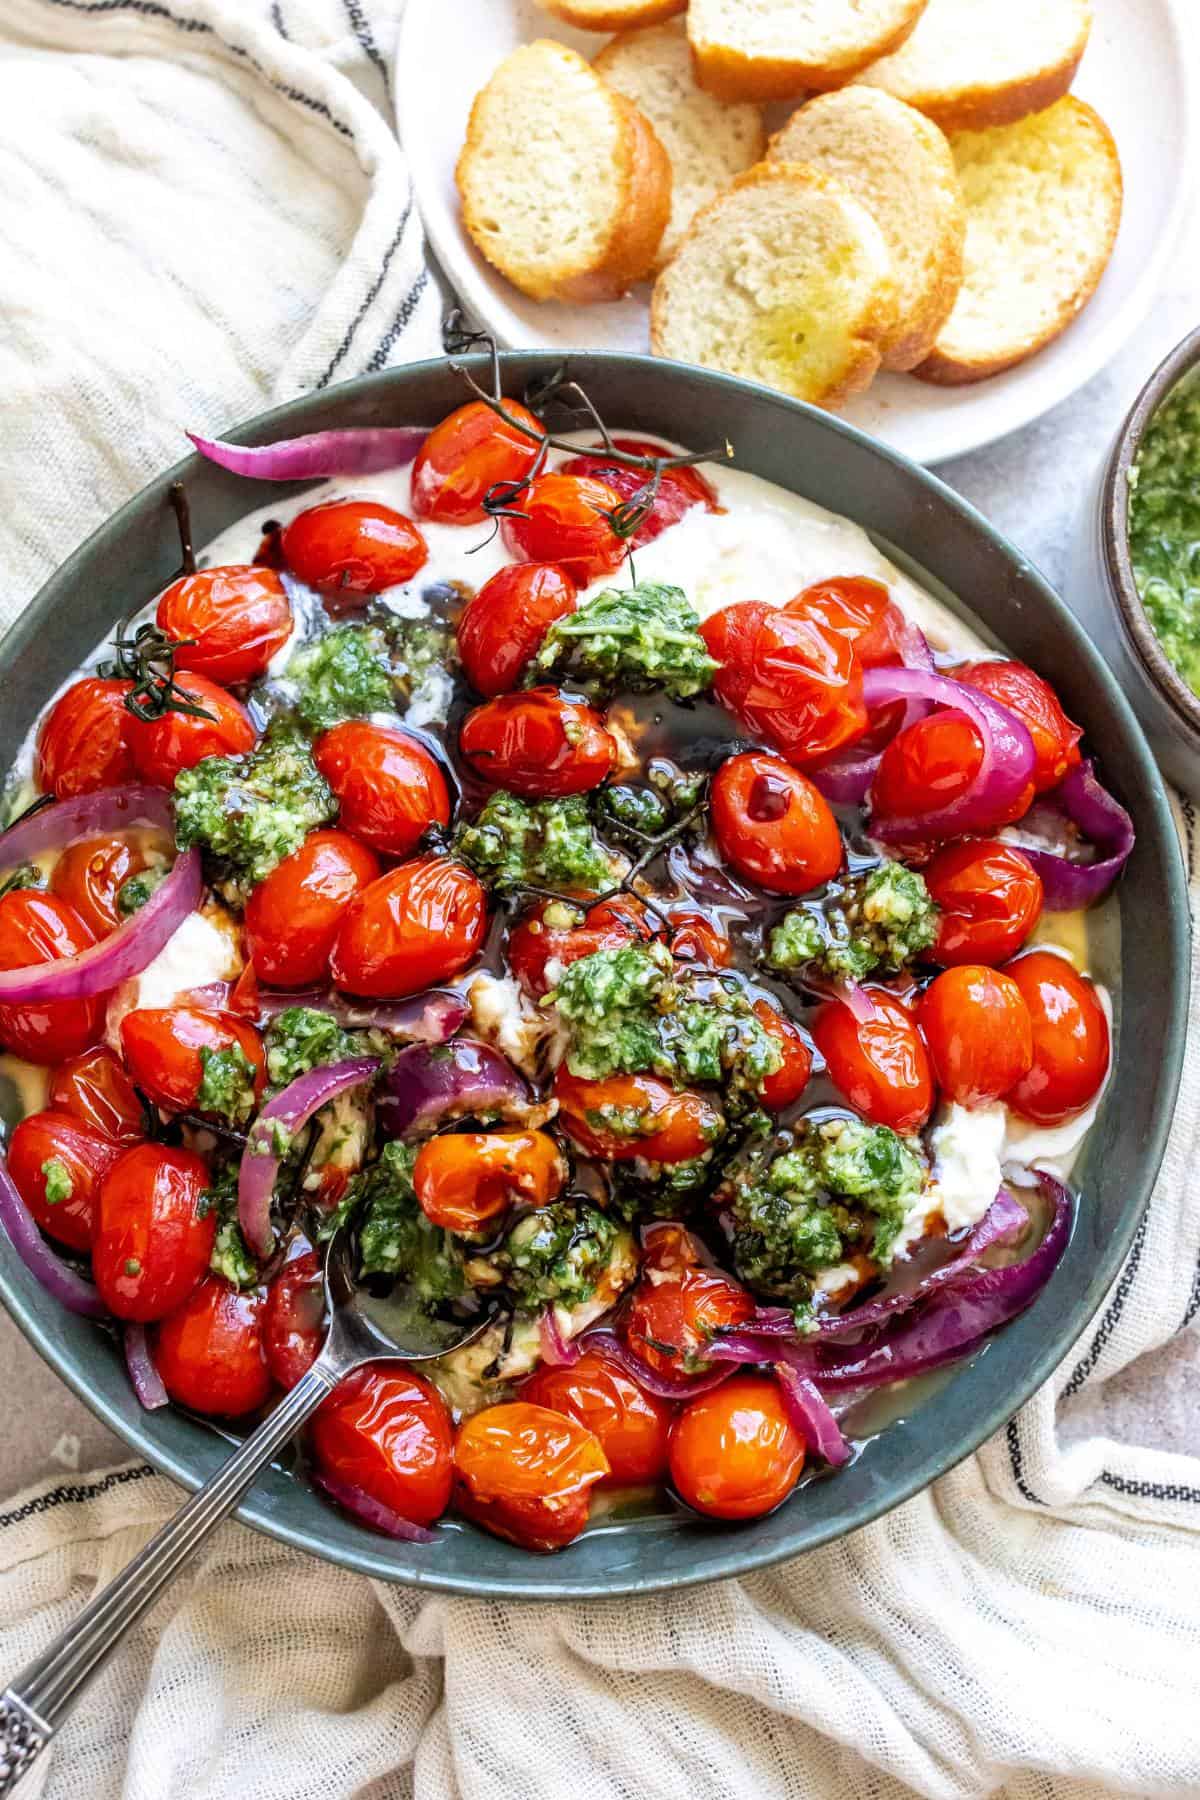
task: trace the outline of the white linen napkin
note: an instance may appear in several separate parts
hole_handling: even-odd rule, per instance
[[[1200,1460],[1092,1438],[1063,1447],[1060,1424],[1073,1399],[1191,1324],[1200,1308],[1200,1194],[1194,1181],[1200,1122],[1200,1051],[1193,1043],[1162,1176],[1120,1281],[1057,1375],[995,1440],[916,1500],[842,1542],[766,1573],[675,1597],[585,1605],[515,1607],[425,1596],[354,1577],[231,1524],[121,1650],[28,1783],[49,1800],[401,1800],[707,1800],[1011,1795],[1016,1800],[1200,1794]],[[179,451],[183,425],[220,429],[268,404],[362,371],[437,352],[439,301],[423,259],[403,158],[382,113],[401,0],[3,0],[0,34],[0,620],[7,623],[74,544]],[[41,1649],[180,1501],[170,1483],[135,1464],[72,1483],[45,1483],[0,1507],[0,1677]]]

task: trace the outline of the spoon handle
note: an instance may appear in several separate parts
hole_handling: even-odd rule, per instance
[[[50,1741],[86,1685],[213,1529],[235,1508],[259,1472],[293,1436],[345,1373],[345,1366],[326,1351],[262,1423],[107,1586],[97,1594],[59,1637],[18,1675],[0,1697],[0,1800],[4,1799]]]

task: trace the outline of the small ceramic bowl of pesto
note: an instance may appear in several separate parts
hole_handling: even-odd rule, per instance
[[[1099,472],[1083,516],[1080,542],[1066,590],[1067,601],[1090,630],[1132,703],[1164,772],[1185,791],[1200,796],[1200,332],[1198,328],[1182,341],[1152,374],[1125,420]]]

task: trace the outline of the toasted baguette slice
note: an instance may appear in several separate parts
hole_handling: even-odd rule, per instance
[[[927,0],[691,0],[686,19],[698,83],[709,92],[725,100],[764,101],[794,97],[807,90],[837,87],[902,43],[917,22]]]
[[[798,110],[770,142],[770,159],[810,164],[837,178],[870,210],[888,245],[898,289],[898,318],[894,334],[883,348],[883,367],[895,370],[909,370],[928,356],[954,304],[961,283],[965,211],[951,150],[942,132],[921,114],[879,90],[855,86],[816,97]]]
[[[958,299],[928,359],[914,371],[923,380],[949,385],[979,381],[1021,362],[1058,335],[1090,299],[1108,262],[1119,227],[1122,205],[1122,176],[1117,150],[1107,126],[1090,107],[1069,95],[1049,109],[1013,125],[952,136],[951,142],[967,208],[964,280]]]
[[[632,283],[650,273],[670,211],[671,175],[668,157],[648,121],[622,96],[613,91],[577,53],[551,40],[537,40],[510,53],[475,100],[456,173],[466,229],[483,255],[522,291],[536,299],[559,298],[578,302],[618,299]]]
[[[871,382],[896,321],[896,290],[886,243],[870,213],[837,180],[809,166],[777,162],[757,164],[698,215],[676,255],[655,283],[651,313],[651,347],[656,354],[720,369],[758,381],[818,405],[833,407]]]
[[[561,20],[579,28],[605,32],[618,32],[660,22],[687,9],[687,0],[538,0],[538,4],[547,12]]]
[[[904,45],[856,78],[882,88],[924,112],[947,132],[1008,124],[1050,106],[1068,91],[1086,46],[1091,24],[1091,0],[930,0],[918,24]]]
[[[690,54],[683,22],[671,22],[619,35],[594,60],[593,67],[615,89],[638,107],[654,128],[672,164],[672,211],[658,251],[659,268],[671,259],[696,213],[741,173],[761,159],[766,142],[760,109],[752,104],[725,103],[699,89],[693,80]]]

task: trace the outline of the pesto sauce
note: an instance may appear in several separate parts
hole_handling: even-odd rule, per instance
[[[1128,538],[1131,567],[1145,613],[1168,658],[1191,688],[1200,694],[1200,374],[1197,370],[1180,382],[1161,404],[1148,423],[1129,479]]]

